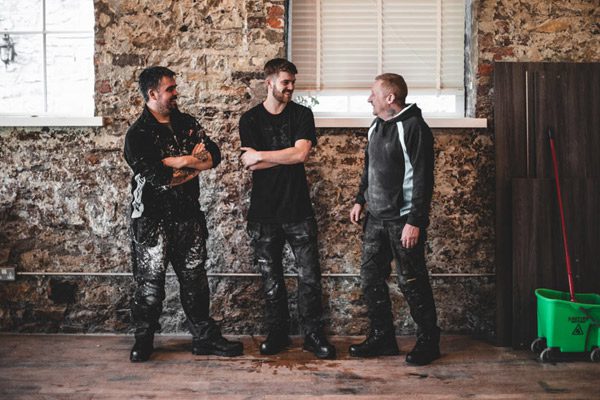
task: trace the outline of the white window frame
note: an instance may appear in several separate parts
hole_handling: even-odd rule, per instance
[[[441,57],[441,28],[438,24],[437,35],[437,44],[440,55],[438,55],[436,68],[438,75],[435,89],[425,91],[409,87],[409,94],[407,102],[411,102],[411,95],[421,95],[425,92],[432,95],[445,94],[449,93],[455,95],[456,103],[456,113],[426,113],[425,118],[431,127],[468,128],[487,128],[487,120],[479,118],[466,118],[466,89],[463,82],[463,90],[442,88],[439,76],[441,69],[440,63]],[[330,113],[314,111],[316,127],[368,127],[374,117],[365,113],[354,113],[350,112]],[[358,93],[368,96],[370,89],[337,89],[319,90],[321,83],[321,24],[317,22],[315,34],[317,38],[316,51],[316,90],[297,90],[295,96],[341,96],[347,96],[345,101],[349,102],[351,97]],[[382,73],[383,57],[383,31],[382,25],[383,11],[382,0],[376,0],[378,24],[378,74]],[[286,40],[288,57],[292,62],[292,37],[294,33],[292,27],[293,14],[292,9],[292,2],[301,0],[288,0],[288,34]],[[320,2],[328,0],[316,0],[316,16],[318,22],[321,18]],[[470,15],[466,7],[470,6],[470,1],[465,0],[465,21]],[[441,18],[441,0],[437,7],[438,18]],[[466,71],[464,71],[464,82],[467,81]],[[343,97],[339,99],[344,102]]]
[[[14,114],[0,113],[0,127],[34,127],[57,126],[63,127],[74,126],[103,126],[103,118],[99,116],[58,116],[47,114],[48,106],[48,92],[47,87],[48,83],[47,68],[47,34],[91,34],[93,38],[95,34],[94,28],[87,30],[75,30],[67,31],[46,29],[46,0],[41,0],[42,26],[42,30],[4,30],[0,31],[0,35],[9,34],[9,35],[36,34],[42,36],[43,89],[44,107],[44,112],[40,115]]]

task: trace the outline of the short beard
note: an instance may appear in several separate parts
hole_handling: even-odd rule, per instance
[[[282,103],[286,103],[290,101],[291,101],[291,94],[289,98],[286,98],[283,91],[278,91],[276,87],[274,86],[273,85],[273,90],[272,92],[275,99]]]
[[[167,106],[163,107],[161,107],[160,112],[165,115],[170,115],[174,110],[178,110],[178,108],[177,104],[172,104],[174,105],[168,104]]]

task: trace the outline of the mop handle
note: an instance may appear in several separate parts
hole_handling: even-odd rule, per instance
[[[568,249],[567,235],[565,223],[564,212],[561,192],[558,171],[558,166],[554,140],[554,135],[550,127],[548,130],[548,134],[550,141],[551,150],[555,181],[556,183],[557,195],[560,213],[562,233],[568,277],[570,296],[570,301],[574,302],[576,301],[573,281],[570,257]]]

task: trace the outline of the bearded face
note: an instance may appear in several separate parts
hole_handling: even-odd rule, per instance
[[[277,75],[269,80],[269,88],[272,94],[275,99],[282,103],[287,103],[291,101],[295,86],[295,75],[291,73],[284,71],[280,71]]]
[[[177,109],[177,102],[176,102],[178,93],[176,87],[177,87],[175,79],[173,77],[163,76],[158,87],[151,95],[151,99],[154,103],[153,105],[159,113],[166,115],[170,114],[173,110]]]

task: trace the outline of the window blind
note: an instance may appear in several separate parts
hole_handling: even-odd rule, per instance
[[[464,90],[464,23],[465,7],[464,0],[291,0],[289,53],[290,59],[298,66],[297,86],[298,90],[359,89],[369,88],[375,76],[384,72],[393,72],[403,75],[410,89],[429,89],[437,91],[444,89]]]

